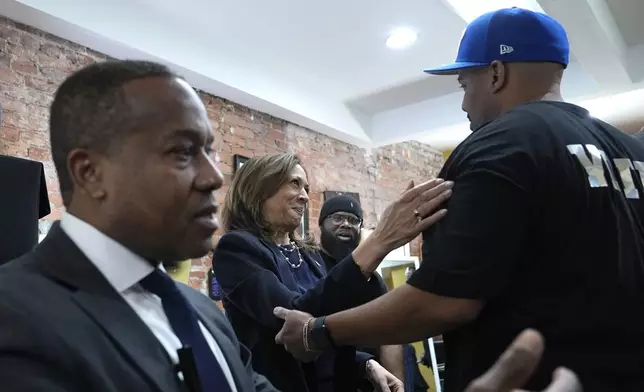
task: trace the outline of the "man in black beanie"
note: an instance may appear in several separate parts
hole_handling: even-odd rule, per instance
[[[326,200],[321,209],[319,218],[321,254],[327,270],[332,269],[340,261],[350,254],[359,244],[361,240],[361,232],[363,220],[363,212],[359,202],[353,197],[346,195],[337,195]],[[359,350],[373,354],[379,363],[398,378],[404,381],[403,352],[402,346],[397,345],[393,346],[383,346],[376,350],[367,348],[359,348]],[[388,292],[382,278],[374,272],[374,277],[379,281],[382,295]]]
[[[325,201],[321,209],[318,223],[321,231],[321,245],[327,269],[333,268],[339,261],[343,259],[357,247],[360,242],[360,232],[362,228],[363,216],[363,212],[358,201],[351,196],[343,195],[339,195],[330,198]]]

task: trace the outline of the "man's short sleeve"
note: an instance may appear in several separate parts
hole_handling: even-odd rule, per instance
[[[407,282],[413,286],[437,295],[460,298],[487,299],[496,295],[506,286],[526,251],[533,205],[532,200],[539,181],[535,153],[535,139],[539,139],[539,125],[541,120],[531,113],[518,112],[509,114],[474,133],[455,150],[443,169],[440,176],[455,183],[452,196],[447,204],[448,213],[444,219],[423,235],[423,261],[420,268]]]

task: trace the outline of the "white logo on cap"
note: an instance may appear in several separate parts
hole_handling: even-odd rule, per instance
[[[514,51],[513,47],[506,45],[500,45],[500,53],[501,55],[508,54]]]

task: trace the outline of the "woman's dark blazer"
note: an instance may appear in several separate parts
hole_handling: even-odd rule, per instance
[[[315,287],[302,294],[298,294],[296,282],[277,245],[263,240],[255,234],[245,231],[232,231],[225,234],[219,241],[213,254],[214,274],[223,292],[223,304],[240,342],[252,351],[252,363],[255,371],[267,377],[275,387],[283,392],[315,392],[315,386],[310,387],[306,384],[305,375],[313,377],[315,369],[312,364],[303,364],[286,352],[282,346],[275,343],[274,338],[284,322],[273,315],[273,309],[277,306],[304,311],[315,316],[321,316],[358,306],[378,297],[381,293],[376,278],[367,281],[350,255],[328,273],[318,253],[302,252],[303,259],[320,279]],[[351,347],[341,347],[336,349],[334,385],[336,391],[355,392],[360,372],[355,350]]]

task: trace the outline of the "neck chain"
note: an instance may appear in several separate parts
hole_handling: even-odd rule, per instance
[[[303,260],[301,253],[299,249],[294,242],[289,243],[291,244],[285,245],[279,245],[278,247],[282,255],[290,267],[294,269],[300,268],[304,261]],[[293,253],[294,251],[297,252],[298,262],[294,264],[290,261],[289,255]]]

